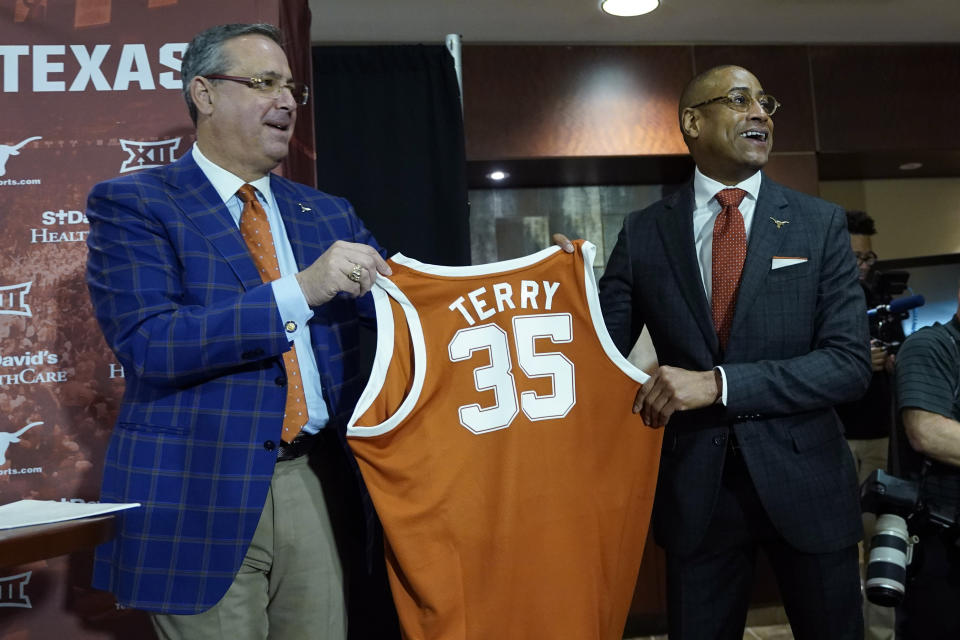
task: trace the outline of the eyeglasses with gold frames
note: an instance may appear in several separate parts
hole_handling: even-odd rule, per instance
[[[769,94],[762,94],[755,98],[749,94],[743,92],[735,91],[726,95],[713,98],[691,106],[690,108],[696,108],[708,105],[714,103],[721,102],[726,106],[734,111],[743,112],[748,111],[754,101],[758,103],[763,111],[768,115],[773,115],[781,105],[777,99]]]
[[[202,76],[212,80],[226,80],[241,83],[265,95],[279,97],[284,89],[288,90],[298,105],[306,105],[309,99],[309,88],[306,84],[298,82],[282,83],[278,77],[263,76],[246,77],[218,74]]]

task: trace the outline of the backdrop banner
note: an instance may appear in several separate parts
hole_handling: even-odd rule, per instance
[[[98,500],[103,458],[123,388],[124,371],[107,347],[92,313],[85,281],[87,222],[84,211],[87,193],[95,182],[175,161],[189,150],[195,138],[181,93],[180,64],[189,39],[202,28],[223,22],[281,22],[281,7],[306,7],[306,0],[205,0],[0,0],[0,235],[4,248],[0,253],[0,505],[24,498],[82,502]],[[19,640],[58,638],[140,638],[153,636],[145,615],[116,609],[112,595],[89,588],[93,553],[88,551],[25,565],[0,567],[0,637]],[[296,148],[308,156],[313,156],[312,132]],[[301,51],[309,51],[309,42],[300,42]]]

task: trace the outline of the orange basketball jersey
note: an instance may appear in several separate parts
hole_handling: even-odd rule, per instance
[[[630,410],[638,387],[648,377],[618,353],[603,325],[592,267],[596,247],[578,240],[574,255],[554,247],[520,259],[469,267],[443,267],[422,264],[398,254],[391,259],[392,277],[380,277],[374,289],[379,342],[372,375],[347,428],[348,437],[384,527],[389,577],[404,636],[416,640],[505,640],[509,639],[606,640],[621,639],[646,539],[657,476],[662,430],[649,428]]]

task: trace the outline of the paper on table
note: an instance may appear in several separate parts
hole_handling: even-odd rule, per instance
[[[42,524],[46,524],[101,515],[112,512],[141,506],[139,503],[77,503],[53,501],[29,500],[21,500],[0,507],[0,530]]]

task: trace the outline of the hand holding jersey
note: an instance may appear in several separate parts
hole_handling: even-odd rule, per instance
[[[662,366],[653,373],[648,381],[642,384],[633,401],[632,410],[634,414],[640,414],[646,424],[652,427],[664,427],[674,412],[702,408],[716,402],[722,393],[722,378],[716,370],[706,371],[690,371],[676,367]],[[563,234],[557,233],[552,236],[553,243],[570,254],[575,250],[572,242]]]
[[[368,245],[337,240],[308,267],[295,275],[309,305],[315,307],[324,304],[340,292],[344,292],[354,297],[360,297],[371,289],[378,273],[391,274],[390,268],[376,250]]]

